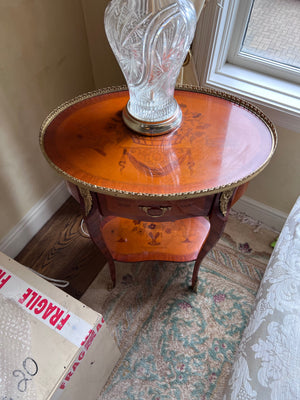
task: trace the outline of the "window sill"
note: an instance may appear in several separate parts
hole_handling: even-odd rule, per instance
[[[227,91],[233,94],[238,95],[249,101],[253,102],[264,111],[275,124],[296,132],[300,132],[300,86],[286,81],[275,78],[231,64],[226,63],[220,68],[212,68],[202,85]]]

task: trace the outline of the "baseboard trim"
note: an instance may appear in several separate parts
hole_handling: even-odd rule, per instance
[[[8,235],[3,238],[0,243],[0,251],[13,258],[17,256],[18,254],[42,227],[52,216],[68,198],[70,196],[64,182],[62,182],[53,188],[42,198],[30,210],[8,234]]]
[[[285,213],[254,200],[244,195],[233,207],[233,211],[241,212],[254,219],[261,222],[266,225],[279,232],[280,232],[287,218],[288,214]]]

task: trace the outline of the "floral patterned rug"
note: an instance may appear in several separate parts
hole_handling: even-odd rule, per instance
[[[199,286],[197,295],[189,289],[194,263],[174,263],[150,262],[131,264],[117,263],[117,284],[115,289],[109,292],[106,288],[110,281],[108,267],[104,268],[81,299],[84,303],[103,314],[120,349],[122,356],[110,377],[98,400],[116,399],[121,400],[192,400],[215,400],[222,399],[235,351],[248,320],[258,287],[268,261],[271,251],[269,244],[276,236],[274,232],[263,229],[256,229],[248,223],[244,224],[235,216],[231,216],[225,232],[219,242],[203,261],[199,274]]]

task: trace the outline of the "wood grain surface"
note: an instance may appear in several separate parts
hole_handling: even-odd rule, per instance
[[[127,197],[134,195],[141,197],[188,196],[195,192],[207,193],[221,187],[236,186],[249,180],[267,164],[275,148],[275,139],[267,124],[246,108],[222,98],[206,94],[179,90],[175,97],[183,112],[183,122],[179,129],[169,134],[152,137],[138,135],[129,130],[122,121],[122,111],[128,100],[128,91],[113,92],[85,99],[62,110],[46,127],[41,138],[42,148],[47,159],[53,167],[67,179],[78,185],[86,185],[99,192]]]
[[[69,286],[64,290],[71,295],[78,298],[82,295],[103,267],[105,263],[105,259],[99,250],[93,242],[81,232],[80,225],[82,218],[79,205],[73,198],[69,198],[64,204],[18,255],[15,259],[22,264],[42,274],[52,278],[66,280],[70,282]]]

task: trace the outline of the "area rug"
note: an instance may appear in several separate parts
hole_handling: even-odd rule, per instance
[[[103,315],[120,349],[122,356],[110,377],[98,400],[116,399],[121,400],[192,400],[222,400],[235,351],[251,312],[257,290],[271,252],[269,245],[276,235],[271,231],[254,229],[253,225],[243,223],[235,216],[231,216],[225,232],[217,245],[205,258],[200,268],[198,294],[189,289],[194,263],[176,263],[150,262],[130,264],[117,263],[117,286],[111,291],[106,290],[110,281],[108,267],[104,268],[80,300]]]

